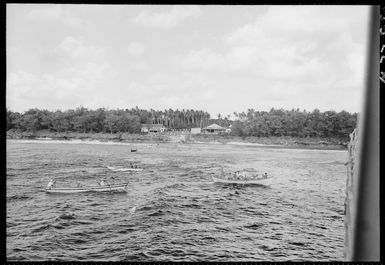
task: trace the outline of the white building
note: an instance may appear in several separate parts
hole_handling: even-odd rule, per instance
[[[164,124],[142,124],[141,128],[141,132],[146,133],[151,132],[155,133],[164,132],[166,129],[167,128],[162,125]]]
[[[190,130],[191,134],[200,134],[201,132],[201,128],[191,128],[191,132]]]

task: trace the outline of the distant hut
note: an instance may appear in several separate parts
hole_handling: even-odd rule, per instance
[[[142,124],[141,127],[141,132],[144,133],[148,133],[149,131],[149,124]]]
[[[220,126],[216,124],[212,124],[208,126],[203,128],[202,131],[202,132],[207,133],[216,134],[226,132],[226,128]]]
[[[191,128],[191,132],[190,130],[191,134],[200,134],[201,132],[201,128],[197,127],[199,128]]]
[[[166,129],[163,124],[142,124],[141,128],[141,132],[145,133],[149,133],[150,132],[155,133],[164,132]]]

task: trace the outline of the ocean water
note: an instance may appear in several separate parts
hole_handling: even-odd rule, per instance
[[[6,219],[6,253],[8,261],[342,261],[344,242],[344,209],[347,151],[289,149],[228,144],[120,144],[73,142],[7,140]],[[77,181],[86,186],[95,184],[98,179],[105,178],[118,182],[129,182],[127,193],[111,193],[47,194],[43,190],[51,177],[57,178],[57,186],[75,186]],[[211,177],[218,175],[221,167],[226,171],[248,168],[254,168],[273,177],[272,182],[269,186],[243,186],[221,185],[213,183]],[[145,169],[140,172],[112,172],[106,166],[127,167],[132,161]],[[131,147],[136,147],[139,151],[131,153]]]

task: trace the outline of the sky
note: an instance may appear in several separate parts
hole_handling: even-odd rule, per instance
[[[51,111],[74,109],[81,106],[88,108],[124,109],[137,107],[148,110],[183,109],[203,110],[216,117],[254,109],[267,111],[272,108],[297,109],[311,111],[315,109],[356,112],[360,112],[364,85],[369,10],[368,6],[269,6],[213,5],[116,5],[59,4],[6,4],[6,107],[13,111],[23,112],[31,108],[47,109]]]

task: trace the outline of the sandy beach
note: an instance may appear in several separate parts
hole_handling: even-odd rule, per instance
[[[346,144],[335,139],[306,138],[284,137],[247,137],[243,138],[229,135],[216,135],[194,134],[189,134],[184,132],[179,134],[175,133],[143,134],[137,134],[121,133],[117,134],[101,133],[75,133],[71,132],[65,133],[60,133],[41,131],[33,133],[29,132],[18,132],[10,129],[7,133],[7,139],[14,139],[14,140],[51,142],[76,143],[108,144],[131,145],[137,143],[146,143],[150,144],[169,143],[200,144],[223,144],[245,146],[260,146],[280,148],[292,148],[315,149],[342,150],[346,150]]]

